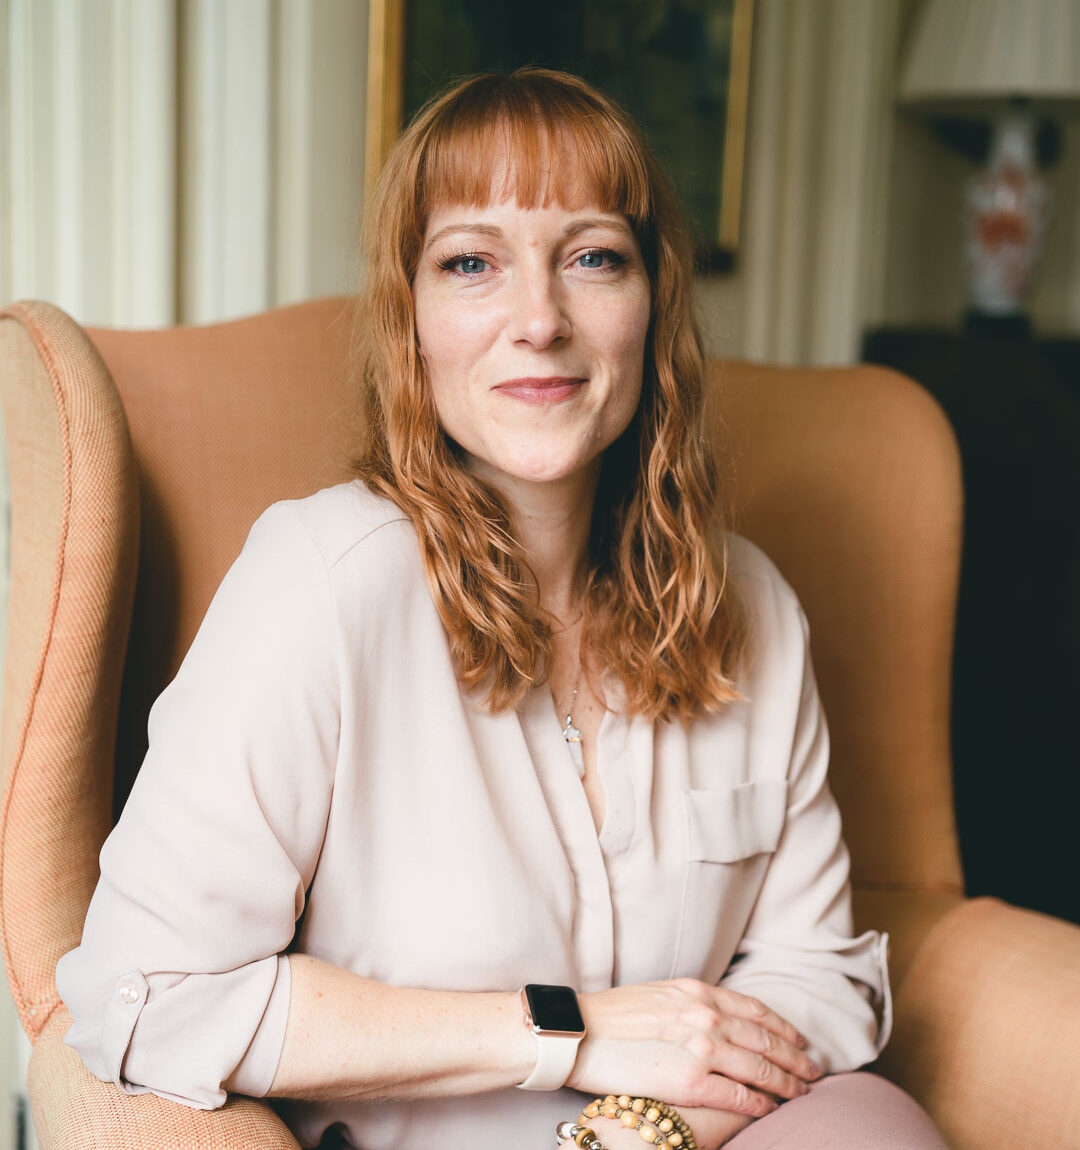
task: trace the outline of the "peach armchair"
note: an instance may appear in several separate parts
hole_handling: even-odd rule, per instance
[[[239,1097],[212,1113],[189,1110],[149,1095],[129,1097],[91,1077],[62,1039],[70,1020],[55,991],[54,962],[77,942],[97,873],[97,854],[144,751],[148,706],[176,669],[215,588],[260,510],[276,499],[301,496],[345,477],[353,418],[348,389],[349,304],[329,298],[215,326],[147,332],[84,330],[53,305],[25,301],[0,312],[0,376],[12,495],[12,571],[0,749],[7,789],[0,832],[0,930],[10,987],[33,1048],[29,1087],[42,1150],[297,1147],[268,1105]],[[897,1027],[879,1069],[911,1091],[934,1115],[954,1150],[1080,1147],[1080,928],[989,900],[964,900],[952,809],[948,726],[950,667],[962,513],[958,453],[945,417],[919,387],[882,369],[790,370],[724,362],[711,365],[713,429],[727,446],[737,527],[766,548],[798,591],[810,618],[816,665],[834,742],[832,775],[852,850],[858,923],[890,930]]]

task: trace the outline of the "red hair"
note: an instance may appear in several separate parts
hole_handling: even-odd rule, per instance
[[[484,689],[493,709],[513,708],[532,686],[547,679],[551,622],[541,609],[502,499],[462,465],[439,425],[416,338],[412,290],[428,216],[437,205],[479,206],[514,195],[520,207],[586,204],[625,215],[640,247],[651,285],[651,310],[641,404],[629,428],[604,455],[593,520],[583,638],[583,666],[603,667],[622,679],[628,711],[657,719],[716,711],[738,697],[734,678],[746,644],[745,612],[727,579],[726,553],[716,519],[717,483],[703,418],[704,359],[691,308],[691,255],[687,232],[674,193],[632,121],[613,103],[576,76],[533,68],[466,80],[425,106],[398,140],[385,165],[366,216],[366,282],[360,301],[357,352],[365,420],[355,471],[372,490],[394,501],[412,521],[459,680],[467,687]]]

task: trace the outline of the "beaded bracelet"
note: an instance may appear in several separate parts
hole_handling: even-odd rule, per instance
[[[606,1150],[591,1128],[578,1125],[569,1121],[565,1121],[558,1124],[556,1131],[557,1144],[561,1145],[565,1141],[571,1141],[583,1150]]]
[[[689,1150],[699,1150],[692,1131],[676,1110],[664,1103],[649,1098],[609,1095],[602,1099],[597,1098],[583,1109],[577,1123],[561,1123],[557,1129],[557,1138],[561,1140],[569,1138],[585,1150],[604,1150],[595,1133],[586,1123],[590,1118],[603,1117],[620,1121],[626,1127],[636,1129],[641,1139],[647,1144]]]

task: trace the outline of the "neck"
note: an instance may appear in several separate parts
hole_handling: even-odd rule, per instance
[[[588,549],[599,471],[598,464],[588,471],[551,482],[531,483],[501,474],[494,476],[477,466],[477,474],[495,487],[507,504],[515,537],[524,550],[526,561],[537,582],[540,605],[564,626],[571,626],[580,612],[588,566]]]

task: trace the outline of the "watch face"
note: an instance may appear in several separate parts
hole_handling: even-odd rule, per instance
[[[574,989],[564,986],[537,984],[528,984],[524,988],[530,1014],[537,1030],[581,1034],[585,1028]]]

